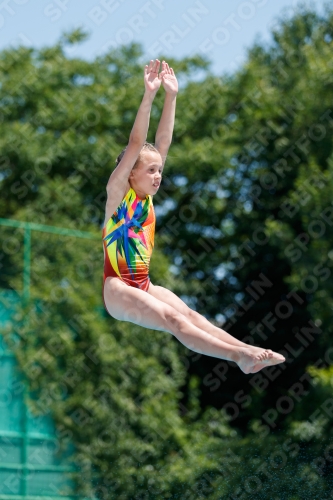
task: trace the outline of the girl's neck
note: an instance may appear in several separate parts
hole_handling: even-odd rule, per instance
[[[142,200],[146,199],[147,195],[147,194],[142,193],[141,191],[137,191],[132,185],[131,187],[135,192],[137,196],[140,200]]]

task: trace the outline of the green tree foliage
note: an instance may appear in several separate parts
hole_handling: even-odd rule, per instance
[[[333,14],[328,8],[323,17],[302,9],[291,19],[282,19],[269,48],[257,43],[249,51],[246,64],[236,74],[217,77],[209,73],[209,63],[200,56],[169,61],[180,80],[174,138],[161,187],[153,201],[158,215],[155,251],[151,263],[151,281],[171,289],[189,301],[190,305],[241,340],[285,352],[287,363],[248,377],[227,362],[189,352],[172,336],[111,319],[102,308],[102,256],[101,229],[104,217],[105,186],[120,151],[125,147],[142,94],[142,48],[134,43],[89,62],[65,56],[66,45],[84,41],[86,34],[79,29],[63,36],[58,44],[38,51],[21,47],[0,52],[0,190],[0,216],[97,233],[95,241],[32,232],[31,303],[17,313],[15,329],[2,332],[28,378],[33,396],[30,403],[36,413],[51,412],[60,432],[73,442],[80,473],[76,476],[79,492],[101,498],[210,498],[282,498],[299,499],[328,498],[332,489],[331,428],[332,351],[330,346],[332,287],[332,124],[332,64]],[[0,286],[22,291],[22,230],[1,229],[2,241]],[[153,141],[163,104],[162,91],[153,106],[148,140]]]
[[[283,352],[287,358],[286,363],[251,377],[230,369],[229,364],[204,356],[192,364],[190,371],[201,376],[202,405],[210,404],[227,408],[236,425],[245,430],[252,418],[258,418],[292,387],[304,373],[306,366],[322,358],[326,364],[331,362],[327,350],[332,327],[329,321],[332,256],[330,252],[332,217],[331,203],[332,155],[331,65],[332,15],[328,10],[324,19],[311,12],[301,11],[294,18],[284,20],[273,34],[273,43],[267,48],[257,43],[249,52],[247,62],[241,70],[230,77],[218,78],[209,76],[200,84],[190,84],[200,98],[193,102],[193,114],[184,127],[186,132],[175,147],[175,168],[181,155],[181,168],[185,178],[179,199],[172,214],[178,216],[179,234],[170,234],[170,245],[178,250],[175,259],[179,267],[178,271],[195,289],[196,307],[212,318],[216,318],[225,329],[242,340]],[[182,97],[185,110],[193,97],[187,88]],[[280,425],[289,411],[281,409],[275,424]],[[251,398],[252,404],[239,404],[245,393]]]

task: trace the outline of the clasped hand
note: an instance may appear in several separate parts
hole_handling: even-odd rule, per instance
[[[178,82],[173,70],[165,61],[162,61],[162,70],[159,74],[160,62],[157,58],[155,61],[151,60],[149,64],[145,66],[144,73],[144,81],[146,90],[150,92],[157,92],[161,85],[162,84],[166,92],[175,96],[178,92]]]

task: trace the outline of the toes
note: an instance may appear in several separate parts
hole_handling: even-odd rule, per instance
[[[258,361],[262,361],[266,359],[267,357],[266,353],[267,352],[263,351],[261,353],[257,355],[257,359]]]
[[[256,354],[253,359],[254,361],[259,362],[264,362],[272,359],[273,357],[274,359],[275,353],[270,349],[262,349],[260,353]]]
[[[256,356],[256,360],[260,363],[264,363],[264,362],[269,360],[272,359],[274,354],[273,351],[269,350],[270,349],[266,349],[261,352],[261,353]]]

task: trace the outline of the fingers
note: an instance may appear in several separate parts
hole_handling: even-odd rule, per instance
[[[166,70],[166,65],[165,61],[162,61],[162,70],[159,74],[159,76],[158,76],[160,80],[162,80],[165,74]]]
[[[169,67],[169,65],[167,65],[168,73],[169,74],[173,75],[174,76],[175,76],[173,68]]]
[[[162,71],[159,73],[161,63],[158,59],[154,59],[156,60],[150,60],[149,65],[145,65],[144,72],[145,74],[154,73],[155,73],[159,74],[159,79],[164,79],[162,78],[166,75],[170,75],[175,76],[175,74],[173,68],[169,67],[168,63],[167,62],[163,60],[162,63]]]
[[[154,62],[153,60],[150,60],[150,63],[149,63],[147,71],[148,73],[151,72]]]
[[[155,73],[159,71],[160,62],[157,58],[154,62],[154,60],[150,60],[149,65],[145,65],[145,69],[144,70],[145,74],[147,74],[151,72]]]
[[[162,70],[164,71],[164,75],[171,74],[169,75],[175,76],[175,74],[173,68],[169,67],[168,63],[164,61],[162,63]]]
[[[155,63],[154,61],[152,72],[154,73],[158,73],[159,71],[160,65],[160,61],[157,59],[155,59]]]

